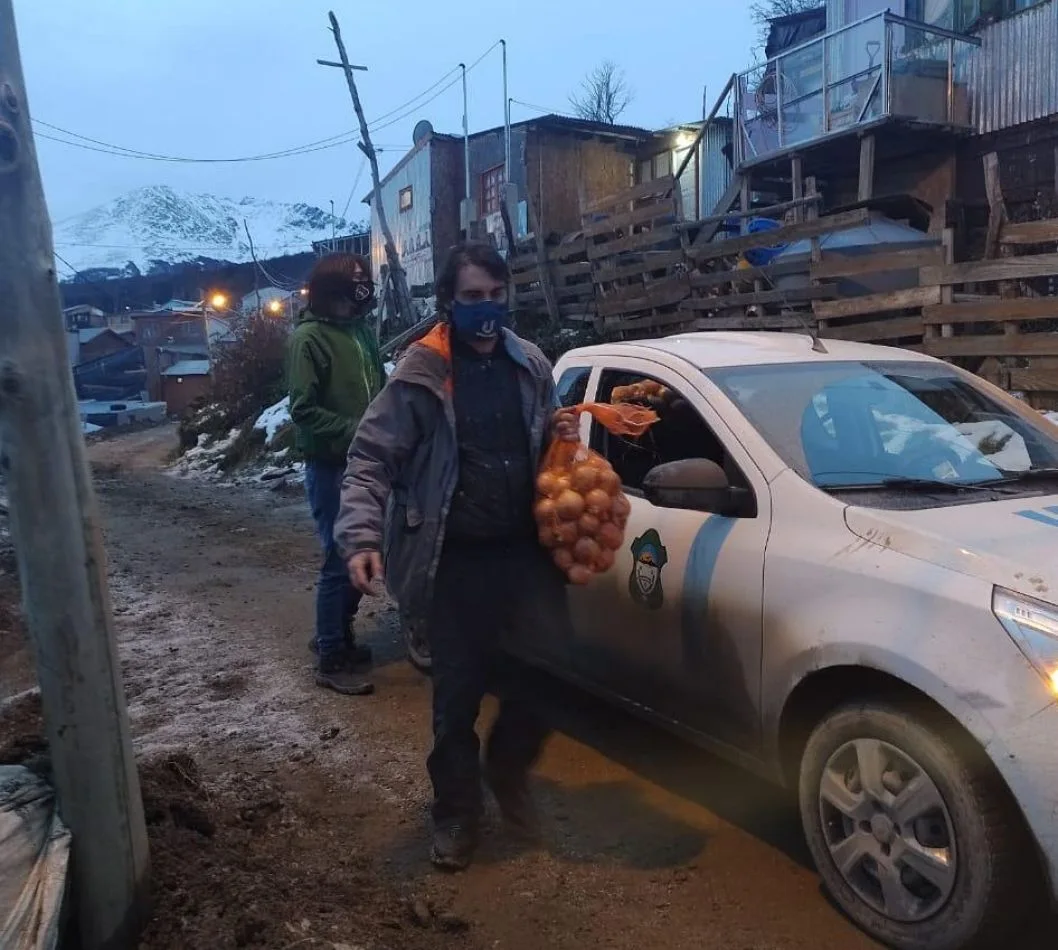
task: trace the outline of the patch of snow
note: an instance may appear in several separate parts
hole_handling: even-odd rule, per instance
[[[101,431],[103,427],[82,420],[82,432],[85,434],[90,434]]]
[[[384,370],[387,377],[391,376],[395,370],[396,366],[395,362],[390,361],[384,364]]]
[[[291,422],[290,411],[290,401],[288,396],[264,411],[258,418],[254,424],[254,430],[263,430],[265,434],[265,443],[266,447],[271,445],[279,429]]]
[[[192,749],[207,741],[220,742],[240,752],[251,753],[280,764],[304,757],[324,757],[336,764],[356,756],[359,750],[354,743],[319,743],[317,724],[312,719],[313,704],[306,700],[306,673],[288,665],[273,662],[240,632],[215,619],[201,603],[193,605],[142,589],[129,575],[119,574],[111,578],[111,592],[128,697],[128,711],[136,754],[148,758],[179,750]]]
[[[1053,423],[1058,424],[1058,412],[1048,411],[1041,414],[1049,421]]]
[[[169,469],[169,473],[184,477],[199,477],[213,480],[222,478],[224,474],[220,466],[226,453],[232,448],[239,436],[240,430],[233,427],[225,437],[211,441],[208,434],[200,433],[195,446],[185,452]]]

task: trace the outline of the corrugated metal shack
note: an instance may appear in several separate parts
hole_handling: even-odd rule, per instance
[[[967,64],[968,81],[972,90],[972,118],[974,127],[979,134],[988,134],[1058,114],[1058,2],[1048,1],[976,30],[983,44],[970,53]]]

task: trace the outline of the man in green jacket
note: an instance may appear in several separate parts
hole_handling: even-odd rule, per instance
[[[335,254],[320,259],[308,281],[308,305],[291,337],[289,356],[290,413],[296,428],[296,444],[306,458],[306,490],[324,555],[317,588],[315,637],[312,644],[317,654],[316,684],[348,696],[372,693],[374,684],[359,671],[371,662],[371,650],[355,643],[351,627],[361,596],[352,585],[334,537],[347,451],[363,414],[386,380],[374,333],[365,318],[376,304],[369,263],[359,255]]]

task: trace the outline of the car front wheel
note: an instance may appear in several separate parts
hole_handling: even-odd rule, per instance
[[[801,762],[799,789],[800,809],[808,844],[825,885],[843,910],[870,935],[889,946],[905,950],[972,950],[997,947],[1011,938],[1023,916],[1037,863],[1023,823],[988,764],[962,758],[942,731],[898,707],[880,702],[841,707],[823,718],[810,737]]]

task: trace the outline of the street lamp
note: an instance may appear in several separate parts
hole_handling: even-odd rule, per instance
[[[228,303],[228,298],[224,293],[217,292],[211,295],[210,302],[213,308],[219,310],[224,309]]]
[[[268,305],[268,309],[270,313],[277,315],[282,312],[283,306],[279,300],[271,300]]]

